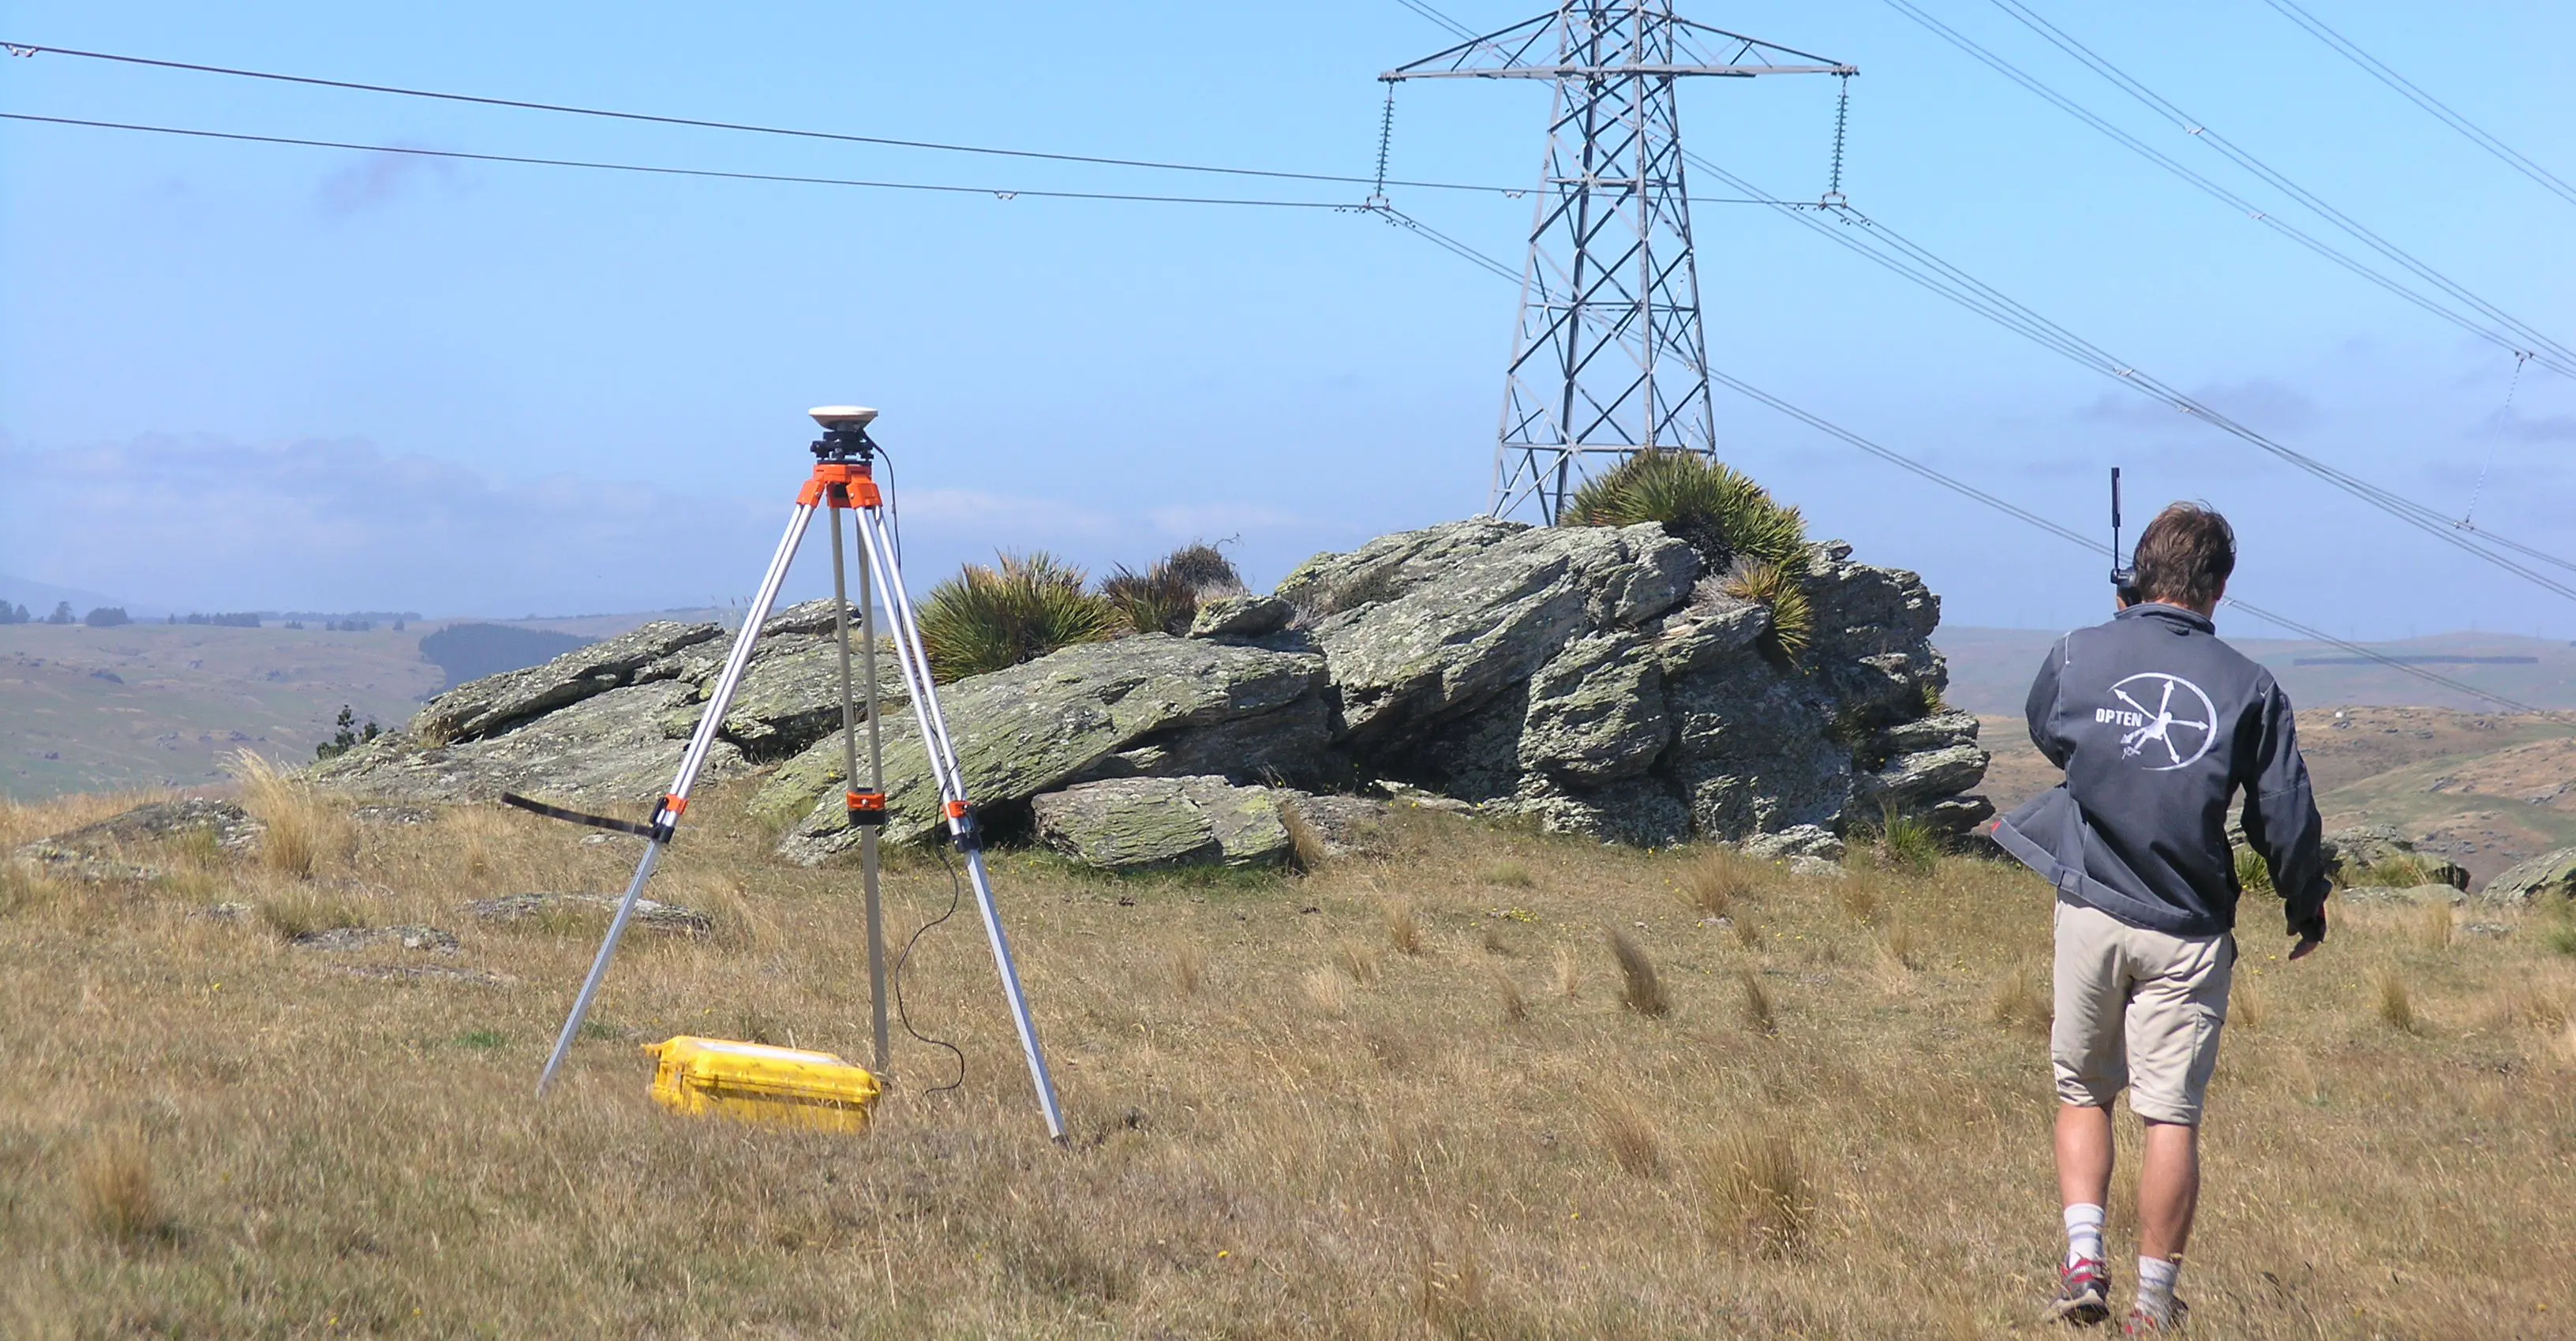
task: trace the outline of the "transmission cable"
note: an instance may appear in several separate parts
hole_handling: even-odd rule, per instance
[[[2117,559],[2110,546],[1823,418],[1731,375],[1703,364],[1695,370],[1759,403],[1938,486],[2086,550]],[[2224,602],[2259,620],[2401,672],[2433,685],[2516,712],[2537,712],[2535,707],[2328,633],[2231,596]],[[1492,273],[1510,274],[1508,266],[1490,256],[1474,253],[1466,258]],[[1446,249],[1473,253],[1458,243]]]
[[[1369,184],[1368,177],[1038,151],[864,135],[456,93],[31,44],[0,42],[0,48],[19,56],[46,54],[138,66],[316,87],[624,121],[899,148],[1107,166],[1339,184]],[[1392,184],[1415,188],[1518,196],[1524,189],[1451,182],[1401,181]]]
[[[456,160],[698,178],[989,196],[1006,201],[1018,197],[1360,212],[1366,207],[1354,203],[987,187],[749,172],[484,153],[400,145],[374,144],[3,112],[0,120],[126,131],[213,140],[332,149]]]
[[[2576,364],[2575,352],[2500,308],[2376,232],[2218,132],[2036,12],[2022,0],[1990,0],[1996,6],[2067,54],[2247,171],[2294,198],[2370,248],[2488,317],[2533,345],[2543,347],[2567,363]]]
[[[2502,161],[2570,204],[2576,204],[2576,188],[2410,81],[2292,0],[2263,0],[2268,5],[2404,97]]]
[[[2466,534],[2454,519],[2426,505],[2277,442],[2190,395],[2121,360],[1857,210],[1844,205],[1831,213],[1848,227],[1831,227],[1813,213],[1786,207],[1797,202],[1781,201],[1783,213],[1850,251],[2013,332],[2225,432],[2336,487],[2447,544],[2504,569],[2558,595],[2576,600],[2576,586],[2484,548],[2490,544],[2540,564],[2576,573],[2575,563],[2489,531]],[[1687,150],[1684,159],[1750,195],[1768,195],[1760,187]]]
[[[2322,258],[2478,338],[2511,353],[2525,353],[2529,343],[2431,297],[2280,218],[2087,109],[1906,0],[1884,0],[1890,6],[2001,75],[2164,170]],[[2576,379],[2576,360],[2547,351],[2534,351],[2543,367]]]

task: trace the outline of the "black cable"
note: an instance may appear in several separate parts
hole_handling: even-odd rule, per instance
[[[2576,363],[2576,352],[2505,311],[2393,243],[2197,119],[2018,0],[1990,1],[2047,41],[2247,171],[2288,194],[2370,248],[2471,307],[2532,344],[2545,347],[2565,362]]]
[[[2508,352],[2523,353],[2524,343],[2387,275],[2289,223],[2102,118],[1906,0],[1884,0],[1890,6],[1983,64],[2126,148],[2322,258],[2445,321]],[[2555,372],[2576,379],[2576,362],[2549,359],[2538,360]]]
[[[1011,149],[801,129],[454,93],[158,59],[49,46],[0,42],[0,47],[21,55],[45,54],[205,74],[478,105],[655,124],[848,143],[1107,166],[1339,184],[1368,184],[1371,179],[1364,177]],[[1389,184],[1426,189],[1514,195],[1518,188],[1426,181],[1397,181]]]
[[[939,917],[924,924],[912,933],[898,957],[891,979],[898,1018],[906,1032],[918,1042],[946,1049],[955,1057],[957,1072],[952,1082],[923,1091],[924,1096],[960,1088],[966,1075],[966,1059],[961,1049],[951,1042],[921,1033],[911,1022],[904,1001],[902,986],[904,972],[914,948],[926,932],[950,920],[961,904],[963,891],[962,879],[949,857],[944,842],[937,845],[938,854],[952,881],[952,898],[948,907]]]
[[[1025,196],[1036,198],[1351,211],[1361,206],[1325,201],[1301,201],[981,187],[759,173],[494,154],[394,145],[380,145],[1,112],[0,119],[240,142],[336,149],[472,161],[701,178],[989,196],[1004,200]]]
[[[2391,88],[2519,172],[2571,204],[2576,204],[2576,188],[2409,81],[2292,0],[2263,0],[2267,4]]]
[[[1799,222],[1846,249],[2017,334],[2234,436],[2331,484],[2444,543],[2523,578],[2562,597],[2576,600],[2576,584],[2550,577],[2483,547],[2489,544],[2563,570],[2576,572],[2576,563],[2519,542],[2483,531],[2465,531],[2444,513],[2277,442],[2116,357],[1857,210],[1839,206],[1831,213],[1852,228],[1832,228],[1798,202],[1782,201],[1702,156],[1685,151],[1686,161],[1753,195],[1769,198]],[[1897,252],[1893,255],[1876,247],[1881,240]]]
[[[1884,446],[1718,370],[1702,368],[1710,378],[1766,406],[1966,498],[2089,551],[2117,559],[2109,545],[2021,507]],[[2225,602],[2255,618],[2460,694],[2481,699],[2514,712],[2536,712],[2531,705],[2477,687],[2289,619],[2231,596]],[[1485,269],[1499,269],[1501,263],[1478,254]]]

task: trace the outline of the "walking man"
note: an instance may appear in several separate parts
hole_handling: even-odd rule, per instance
[[[2267,671],[2214,636],[2212,618],[2234,564],[2234,534],[2225,519],[2205,506],[2176,502],[2151,521],[2135,547],[2135,588],[2110,622],[2070,633],[2053,647],[2030,692],[2026,712],[2033,741],[2067,778],[1996,824],[1994,839],[2056,887],[2052,1058],[2058,1098],[2055,1151],[2068,1245],[2052,1316],[2082,1326],[2106,1321],[2112,1308],[2102,1235],[2113,1160],[2112,1104],[2124,1086],[2146,1129],[2138,1211],[2138,1287],[2126,1334],[2156,1334],[2179,1328],[2186,1310],[2173,1293],[2199,1195],[2198,1132],[2233,978],[2238,883],[2225,820],[2235,793],[2243,791],[2242,830],[2284,898],[2294,961],[2317,949],[2326,934],[2320,824],[2287,697]]]

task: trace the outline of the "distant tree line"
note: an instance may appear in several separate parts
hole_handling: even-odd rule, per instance
[[[32,623],[30,611],[23,605],[12,605],[5,601],[0,601],[0,625]]]
[[[262,614],[255,612],[228,612],[214,614],[192,613],[183,617],[175,614],[169,617],[169,623],[176,624],[256,628],[261,626]]]

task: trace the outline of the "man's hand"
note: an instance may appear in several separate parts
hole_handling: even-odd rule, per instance
[[[2288,957],[2289,961],[2296,961],[2316,951],[2323,943],[2322,937],[2312,936],[2302,936],[2293,947]]]

